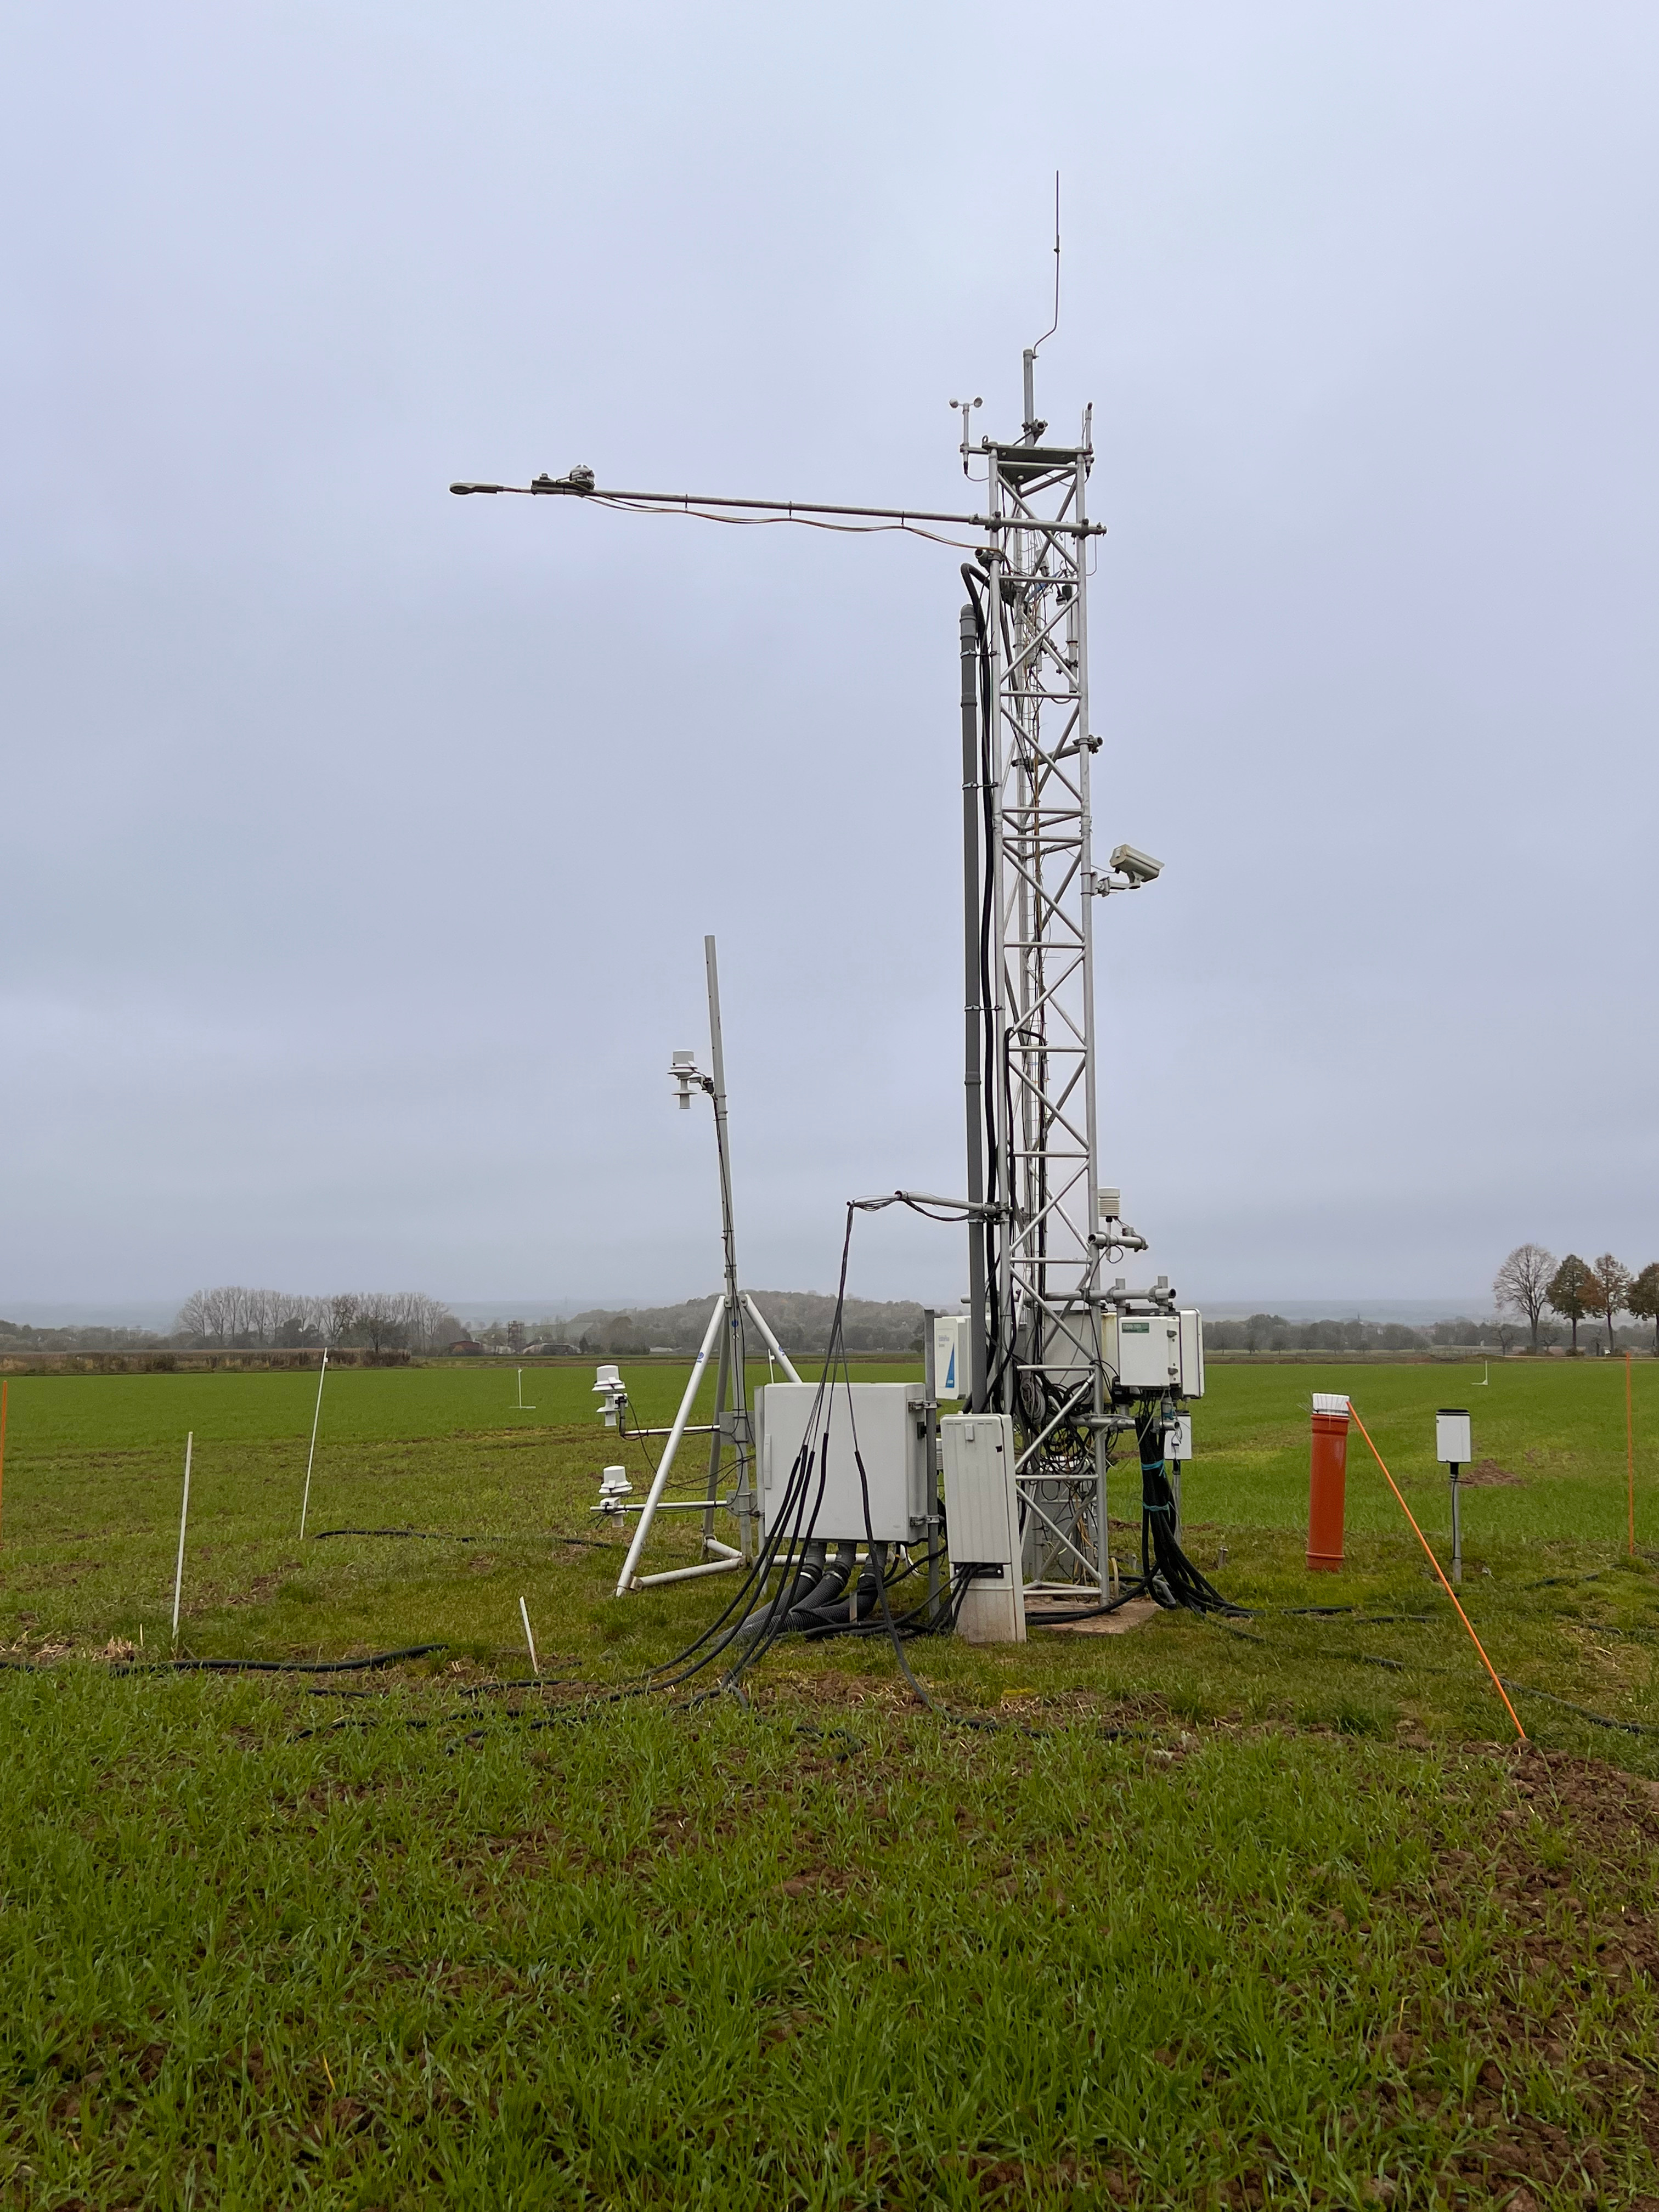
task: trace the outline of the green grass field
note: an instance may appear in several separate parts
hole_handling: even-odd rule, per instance
[[[314,1376],[13,1377],[0,1510],[0,1735],[8,1784],[0,1864],[0,2203],[27,2207],[1114,2204],[1634,2204],[1659,2197],[1658,1838],[1659,1367],[1636,1368],[1638,1557],[1626,1556],[1623,1364],[1427,1367],[1214,1368],[1184,1486],[1189,1550],[1252,1615],[1227,1624],[1169,1615],[1125,1636],[1042,1635],[1005,1652],[923,1641],[910,1661],[945,1717],[917,1707],[880,1641],[776,1648],[745,1680],[746,1703],[629,1694],[720,1610],[726,1579],[615,1600],[619,1553],[589,1510],[617,1441],[599,1425],[586,1370],[526,1370],[521,1414],[510,1370],[344,1370],[328,1378],[310,1528],[415,1528],[443,1540],[296,1535]],[[1307,1393],[1348,1388],[1430,1537],[1444,1550],[1447,1492],[1431,1455],[1436,1404],[1468,1404],[1479,1454],[1520,1479],[1465,1495],[1466,1605],[1534,1740],[1523,1748],[1357,1433],[1350,1447],[1347,1571],[1306,1574]],[[166,1658],[185,1432],[196,1437],[180,1650],[202,1656],[307,1659],[441,1644],[416,1664],[346,1677],[173,1674]],[[641,1419],[667,1419],[684,1370],[646,1364],[629,1376]],[[531,1686],[518,1616],[524,1595],[552,1686]]]

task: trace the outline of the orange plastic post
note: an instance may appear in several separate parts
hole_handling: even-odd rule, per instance
[[[1346,1399],[1322,1394],[1316,1397],[1312,1420],[1310,1510],[1307,1565],[1310,1571],[1340,1571],[1343,1562],[1346,1452],[1349,1428]]]

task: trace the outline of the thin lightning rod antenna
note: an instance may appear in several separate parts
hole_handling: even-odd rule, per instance
[[[1055,172],[1055,210],[1054,252],[1055,263],[1053,316],[1050,325],[1030,349],[1033,358],[1043,343],[1057,331],[1060,317],[1061,236],[1060,222],[1060,173]]]
[[[1036,418],[1034,387],[1036,360],[1041,346],[1057,331],[1060,317],[1061,234],[1060,224],[1060,173],[1055,172],[1054,283],[1053,317],[1049,327],[1024,354],[1024,428],[1028,442],[1035,444],[1048,425]]]

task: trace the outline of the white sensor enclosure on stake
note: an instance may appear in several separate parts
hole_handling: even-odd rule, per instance
[[[1440,1462],[1464,1466],[1472,1464],[1471,1416],[1466,1409],[1438,1409],[1436,1419],[1437,1458]]]
[[[812,1440],[816,1454],[799,1515],[791,1497],[791,1476],[818,1404],[821,1387],[815,1383],[769,1382],[755,1394],[755,1431],[765,1533],[820,1540],[908,1543],[926,1534],[927,1510],[925,1394],[921,1383],[837,1383],[823,1391]],[[854,1446],[854,1434],[868,1491],[868,1526]]]
[[[613,1465],[605,1467],[601,1474],[599,1503],[592,1510],[613,1516],[620,1516],[623,1510],[623,1499],[632,1494],[632,1486],[623,1465]]]
[[[957,1632],[969,1644],[1016,1643],[1026,1640],[1018,1496],[1014,1478],[1016,1449],[1012,1416],[977,1413],[947,1416],[940,1421],[947,1539],[953,1577],[971,1565],[983,1570],[965,1584],[957,1616]]]
[[[620,1376],[618,1367],[614,1363],[598,1365],[595,1383],[591,1387],[599,1398],[605,1425],[608,1428],[617,1428],[620,1413],[627,1405],[626,1387]]]

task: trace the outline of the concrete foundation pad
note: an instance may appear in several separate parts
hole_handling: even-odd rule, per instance
[[[1149,1596],[1131,1599],[1113,1613],[1069,1622],[1054,1617],[1045,1618],[1045,1609],[1035,1605],[1027,1607],[1027,1632],[1047,1628],[1057,1632],[1078,1634],[1123,1634],[1145,1625],[1165,1610]]]

